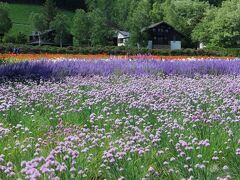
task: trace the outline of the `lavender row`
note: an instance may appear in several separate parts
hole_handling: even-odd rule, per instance
[[[74,76],[78,75],[83,76],[90,76],[94,75],[107,76],[114,74],[142,75],[164,74],[165,75],[182,75],[190,77],[196,74],[203,75],[212,75],[235,74],[240,74],[240,61],[236,60],[228,61],[219,59],[219,60],[179,61],[158,61],[150,60],[148,61],[144,60],[132,61],[120,60],[102,61],[104,60],[96,61],[95,60],[89,61],[76,60],[52,61],[46,60],[42,61],[28,62],[22,62],[13,64],[9,64],[0,66],[0,77],[13,78],[19,77],[22,78],[48,78],[60,79],[69,76]]]

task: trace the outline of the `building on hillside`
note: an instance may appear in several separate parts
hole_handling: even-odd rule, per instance
[[[50,29],[48,30],[46,30],[42,32],[33,32],[32,35],[29,36],[29,44],[34,45],[53,45],[57,46],[60,44],[56,44],[56,42],[54,40],[56,32],[56,30]],[[70,34],[66,36],[64,40],[63,46],[72,46],[73,44],[73,36]]]
[[[130,35],[130,33],[128,32],[122,31],[118,31],[117,36],[117,46],[126,46],[127,43],[129,39]]]
[[[32,32],[32,35],[29,36],[29,44],[34,45],[52,45],[56,44],[54,42],[54,38],[55,30],[49,29],[50,30],[46,30],[42,32]]]
[[[168,24],[165,22],[158,22],[160,23],[156,23],[142,29],[141,31],[142,33],[146,33],[147,36],[148,46],[149,49],[170,49],[172,50],[177,49],[181,49],[182,47],[182,42],[184,38],[184,35],[183,35],[179,32],[172,26]]]

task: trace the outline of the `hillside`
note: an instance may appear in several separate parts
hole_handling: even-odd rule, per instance
[[[27,35],[31,34],[32,31],[34,31],[34,27],[32,27],[30,17],[32,12],[41,12],[42,10],[42,6],[37,5],[21,4],[10,4],[9,2],[8,7],[9,11],[9,15],[13,23],[13,26],[11,30],[10,29],[10,33],[13,33],[22,32]],[[63,10],[59,10],[61,14],[62,13],[63,13],[71,17],[73,17],[74,13],[70,11]]]

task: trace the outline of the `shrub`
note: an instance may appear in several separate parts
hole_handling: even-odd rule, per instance
[[[6,33],[3,38],[3,42],[6,43],[15,43],[16,39],[15,35],[13,34]]]
[[[20,32],[16,35],[15,36],[15,43],[19,44],[23,44],[27,43],[28,40],[26,35],[21,32]]]
[[[137,48],[121,47],[111,46],[101,47],[103,46],[91,47],[72,47],[72,46],[60,48],[61,47],[51,46],[35,46],[19,44],[16,45],[11,43],[4,43],[6,44],[0,44],[0,48],[1,52],[6,53],[7,53],[12,50],[13,47],[16,46],[21,49],[21,53],[49,53],[53,54],[57,53],[76,54],[103,54],[101,53],[112,55],[125,55],[148,54],[166,56],[221,56],[227,56],[240,57],[240,49],[230,49],[220,48],[214,47],[216,48],[194,49],[183,49],[179,50],[157,49],[152,49],[152,50],[144,48],[139,49]],[[11,41],[12,36],[7,34],[4,38],[5,42],[10,41]]]

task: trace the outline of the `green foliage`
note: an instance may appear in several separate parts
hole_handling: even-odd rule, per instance
[[[27,41],[27,37],[24,33],[20,32],[19,31],[16,35],[16,39],[15,43],[22,44],[26,43]]]
[[[127,25],[126,20],[128,18],[130,10],[130,8],[129,4],[130,4],[132,0],[116,0],[112,10],[111,16],[111,20],[112,20],[114,25],[115,25],[117,29],[121,30],[125,30],[127,29]]]
[[[3,42],[6,43],[12,43],[19,44],[23,44],[27,42],[27,37],[24,33],[20,32],[16,33],[18,34],[13,34],[9,33],[5,34],[4,39],[3,37]]]
[[[10,31],[11,34],[15,34],[18,32],[23,32],[27,35],[30,35],[32,31],[43,31],[54,26],[64,29],[64,33],[69,28],[77,45],[82,46],[88,46],[109,45],[113,37],[113,33],[117,30],[130,31],[130,37],[129,45],[136,47],[138,44],[146,46],[145,36],[141,33],[141,29],[153,23],[164,21],[170,24],[187,37],[186,38],[187,46],[183,43],[184,47],[191,47],[196,47],[197,42],[202,42],[209,46],[234,47],[240,47],[239,35],[240,33],[239,0],[226,1],[222,0],[85,0],[86,7],[85,11],[80,9],[76,11],[72,24],[68,25],[65,21],[57,23],[51,21],[56,21],[55,16],[59,13],[72,17],[73,13],[60,11],[55,7],[61,3],[67,3],[54,0],[42,0],[46,2],[41,6],[13,4],[9,4],[9,16],[13,23],[13,27]],[[7,33],[11,27],[7,25],[1,25],[4,21],[0,20],[0,32],[3,27]],[[55,40],[60,44],[60,34],[57,34]],[[6,7],[0,8],[0,12]],[[12,39],[7,36],[6,39]],[[32,14],[30,19],[28,16]]]
[[[138,5],[134,8],[133,8],[131,13],[127,21],[131,36],[130,37],[129,44],[133,46],[137,46],[136,45],[139,41],[140,43],[143,42],[141,31],[142,28],[146,26],[150,25],[151,21],[150,22],[150,17],[149,13],[151,9],[151,7],[149,1],[143,0],[136,4]],[[133,2],[132,7],[135,5],[135,2]]]
[[[159,22],[163,20],[164,15],[162,3],[163,2],[157,1],[153,4],[151,14],[151,18],[152,22]]]
[[[5,34],[2,41],[5,43],[15,43],[15,35],[13,34],[8,33],[6,34]]]
[[[201,20],[204,15],[204,12],[209,9],[209,4],[204,2],[195,1],[189,0],[175,0],[173,1],[168,1],[167,0],[165,4],[163,4],[164,8],[164,20],[175,27],[175,28],[181,32],[190,40],[191,40],[191,35],[192,31],[195,27]]]
[[[72,25],[72,29],[71,31],[75,39],[80,46],[85,45],[89,43],[89,31],[90,27],[89,26],[89,22],[87,14],[84,10],[78,9],[80,10],[76,10],[75,16],[74,16]]]
[[[6,4],[0,2],[0,33],[5,33],[9,31],[11,29],[12,25],[11,19],[9,17],[7,8]]]
[[[46,17],[45,18],[44,14],[40,13],[32,13],[31,17],[32,21],[32,24],[34,28],[38,31],[40,31],[40,32],[45,30],[48,29],[48,23]]]
[[[55,15],[56,17],[57,13],[56,0],[46,0],[44,4],[44,10],[43,12],[47,21],[48,25],[49,27],[52,20],[53,22]]]
[[[12,23],[12,27],[9,32],[12,34],[16,34],[19,32],[23,32],[25,35],[30,36],[33,31],[37,31],[39,29],[36,29],[33,25],[32,18],[32,14],[39,13],[41,14],[43,11],[43,6],[38,5],[20,4],[12,4],[12,3],[7,5],[10,19],[11,19]],[[74,14],[74,12],[62,10],[58,9],[58,13],[61,14],[63,14],[69,17],[70,18],[72,18]]]
[[[240,47],[240,30],[239,32],[240,26],[240,1],[236,0],[231,0],[233,1],[225,1],[220,8],[216,8],[212,9],[206,13],[206,15],[202,22],[195,28],[193,33],[192,35],[194,39],[202,42],[210,46],[232,47]]]
[[[176,50],[156,49],[152,49],[152,50],[144,48],[128,47],[107,46],[101,47],[102,46],[94,47],[72,47],[72,46],[60,48],[61,47],[49,46],[34,46],[18,44],[17,46],[21,49],[21,53],[43,53],[56,54],[60,53],[73,54],[101,54],[103,53],[111,55],[127,55],[148,54],[166,56],[225,56],[240,57],[240,49],[228,48],[211,48],[197,49],[199,50],[193,49],[186,49]],[[6,53],[7,53],[16,45],[9,43],[5,43],[7,44],[0,44],[0,48],[1,52]],[[15,40],[13,36],[13,40],[9,41],[10,42],[14,42]]]
[[[46,0],[44,5],[43,12],[39,13],[32,13],[31,16],[31,20],[34,28],[38,31],[42,31],[46,30],[50,28],[51,20],[52,22],[57,14],[57,11],[56,4],[55,0]]]
[[[90,38],[90,42],[92,46],[102,45],[106,45],[109,39],[112,39],[112,36],[113,34],[111,30],[111,27],[108,26],[106,22],[107,22],[107,18],[104,16],[103,12],[98,9],[97,9],[89,13],[88,14],[89,21],[90,23],[89,28]]]
[[[69,36],[70,32],[70,19],[65,15],[58,14],[51,23],[50,26],[50,27],[56,31],[55,40],[56,43],[60,45],[61,48],[66,41],[67,41],[67,37]]]

